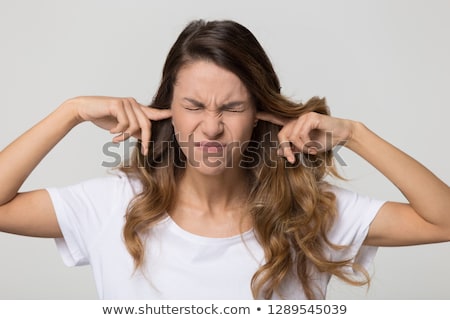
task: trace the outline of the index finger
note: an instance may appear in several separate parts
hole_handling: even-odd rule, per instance
[[[172,115],[172,110],[170,109],[160,109],[149,107],[142,106],[141,109],[147,117],[148,119],[152,120],[156,120],[156,121],[170,118]]]
[[[288,120],[287,119],[273,114],[268,112],[262,112],[262,111],[256,113],[256,117],[257,119],[265,121],[270,122],[277,125],[283,126],[288,123]]]

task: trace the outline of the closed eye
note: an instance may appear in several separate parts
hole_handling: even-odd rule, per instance
[[[217,111],[221,113],[224,112],[240,113],[245,111],[246,109],[246,105],[245,101],[235,101],[224,104]],[[189,104],[188,105],[184,105],[183,108],[189,111],[197,111],[205,109],[205,105],[202,103],[193,99],[187,98],[182,99]]]
[[[246,110],[245,103],[242,101],[238,101],[234,102],[231,102],[222,106],[221,109],[222,111],[231,112],[243,112]]]
[[[243,112],[246,110],[242,108],[226,108],[222,111],[230,112],[234,112],[238,113]]]
[[[184,109],[191,111],[197,111],[203,109],[199,107],[197,107],[190,106],[190,107],[183,106]]]

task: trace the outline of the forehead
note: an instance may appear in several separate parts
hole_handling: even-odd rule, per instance
[[[179,70],[174,87],[174,98],[183,98],[187,96],[192,97],[200,98],[208,100],[212,98],[222,100],[238,98],[241,99],[248,99],[249,94],[247,89],[238,76],[230,71],[218,66],[211,62],[201,60],[186,64]]]

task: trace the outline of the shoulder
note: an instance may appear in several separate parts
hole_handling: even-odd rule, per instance
[[[142,188],[140,183],[137,179],[129,177],[128,175],[123,172],[119,170],[114,170],[108,172],[105,176],[88,179],[71,185],[60,188],[50,188],[53,189],[57,189],[61,190],[66,189],[77,189],[93,191],[102,192],[109,192],[117,189],[122,190],[127,189],[134,193],[139,193]]]
[[[336,195],[336,217],[332,228],[331,228],[329,236],[335,241],[341,244],[353,242],[354,238],[363,237],[367,234],[368,228],[383,205],[386,201],[378,199],[334,185],[327,186],[327,190]]]
[[[337,210],[339,215],[345,214],[349,214],[357,212],[362,213],[365,211],[375,210],[376,212],[385,202],[385,201],[354,191],[338,186],[329,184],[326,188],[326,191],[332,192],[336,197],[336,202]]]
[[[75,207],[83,206],[94,207],[104,207],[113,206],[123,202],[129,202],[135,196],[141,192],[142,188],[140,182],[136,179],[131,178],[124,173],[118,170],[110,171],[107,176],[89,179],[72,185],[58,188],[46,188],[55,206],[62,203]]]

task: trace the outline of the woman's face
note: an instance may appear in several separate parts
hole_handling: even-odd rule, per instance
[[[177,140],[188,161],[188,166],[210,175],[223,173],[227,168],[238,169],[240,160],[248,142],[250,140],[256,119],[256,109],[246,88],[235,74],[218,66],[214,63],[200,60],[185,65],[178,73],[174,89],[172,104],[172,121]]]

